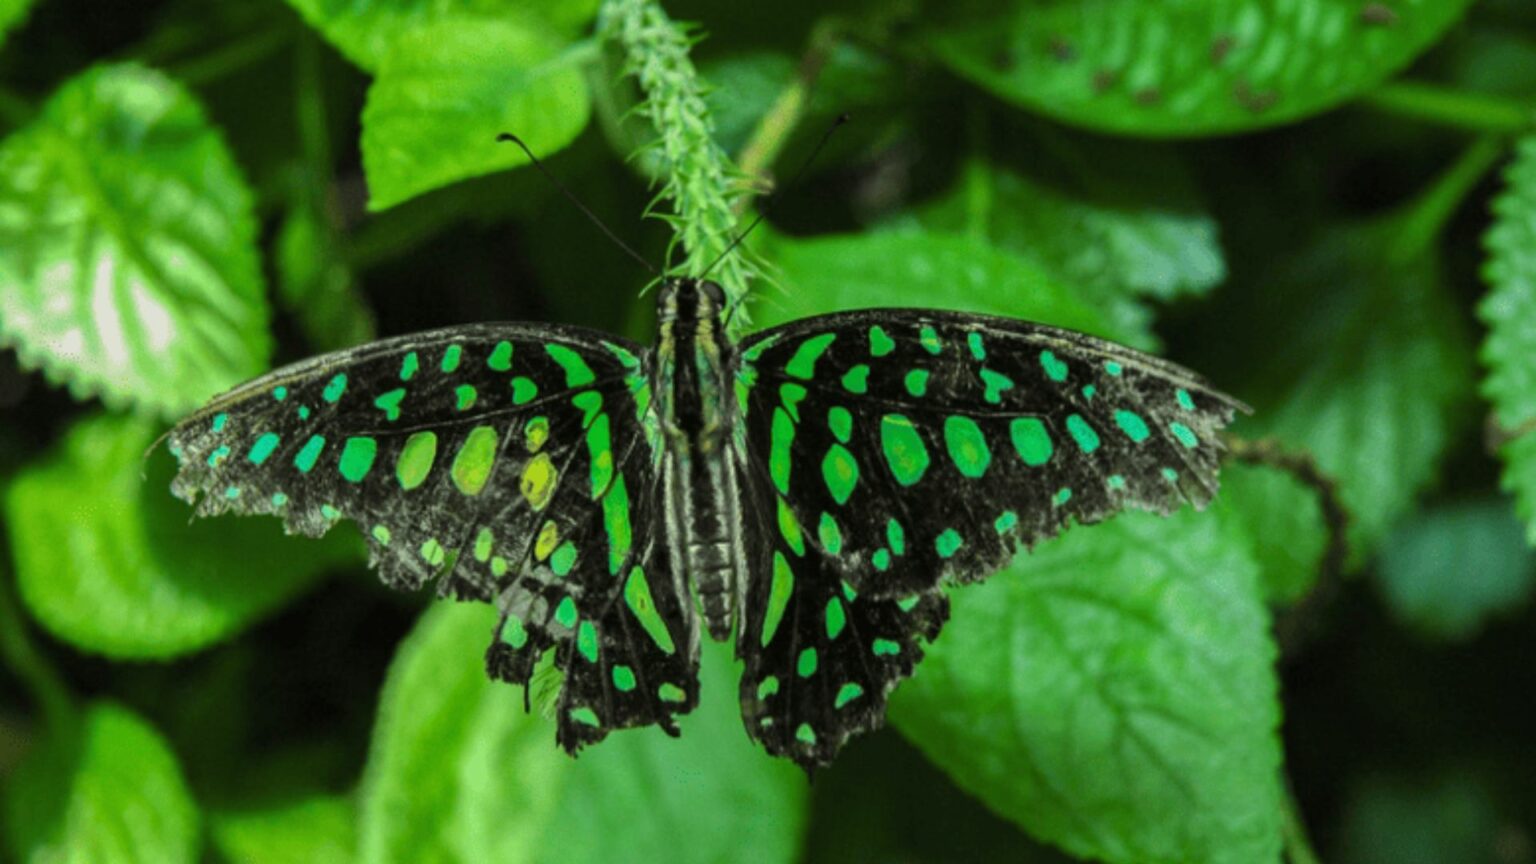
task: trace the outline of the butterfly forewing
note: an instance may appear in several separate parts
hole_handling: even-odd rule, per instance
[[[752,554],[753,573],[739,653],[747,662],[741,690],[748,729],[771,749],[811,765],[829,760],[846,736],[881,722],[886,694],[920,659],[920,641],[936,635],[947,611],[940,584],[978,580],[1005,564],[1016,548],[1056,534],[1070,520],[1093,523],[1128,507],[1168,513],[1186,499],[1201,507],[1214,494],[1221,447],[1216,434],[1240,405],[1177,365],[1081,334],[1011,320],[925,310],[869,310],[800,321],[756,335],[741,346],[736,367],[748,488],[763,544]]]
[[[206,513],[276,513],[295,531],[317,535],[342,518],[360,524],[381,577],[394,588],[416,588],[439,576],[443,592],[496,603],[504,615],[487,662],[497,676],[526,683],[536,657],[550,647],[567,679],[561,694],[560,740],[572,749],[620,726],[670,722],[671,714],[691,708],[696,690],[689,620],[670,580],[652,577],[645,603],[625,603],[624,590],[635,570],[657,565],[648,538],[658,442],[642,348],[580,329],[521,325],[475,325],[380,342],[279,370],[221,397],[171,431],[170,448],[182,465],[172,488]],[[671,641],[674,651],[656,660],[654,645]],[[664,694],[657,676],[673,686]]]

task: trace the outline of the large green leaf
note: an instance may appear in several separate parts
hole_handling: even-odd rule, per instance
[[[449,183],[528,163],[526,156],[515,145],[497,142],[498,133],[511,132],[521,137],[536,154],[544,157],[572,141],[586,125],[590,111],[589,96],[580,66],[591,50],[590,44],[569,45],[543,28],[490,20],[456,19],[413,30],[401,37],[380,68],[364,109],[362,148],[372,210],[383,209]]]
[[[227,637],[297,594],[329,567],[362,559],[358,539],[339,534],[320,542],[283,537],[278,520],[208,520],[189,525],[190,509],[169,495],[170,458],[159,452],[145,465],[145,452],[154,440],[154,429],[144,422],[122,417],[101,417],[76,424],[53,455],[27,468],[9,485],[4,498],[20,592],[29,610],[49,631],[83,649],[123,658],[167,657],[192,651]]]
[[[16,771],[6,786],[4,800],[8,845],[16,859],[24,864],[75,862],[96,864],[189,864],[197,860],[199,816],[175,757],[159,733],[135,714],[111,704],[98,704],[51,733]]]
[[[1420,0],[1410,3],[1368,4],[1353,0],[1047,0],[1009,5],[1006,11],[981,13],[938,31],[930,40],[934,51],[951,68],[1005,99],[1074,124],[1124,134],[1179,137],[1241,131],[1290,121],[1331,108],[1365,91],[1407,65],[1460,17],[1472,0]]]
[[[356,860],[356,808],[349,799],[329,796],[311,796],[266,807],[211,814],[211,830],[214,845],[230,864],[343,864]]]
[[[482,659],[495,622],[495,611],[485,606],[440,604],[427,612],[396,658],[383,694],[362,793],[361,859],[369,864],[458,862],[791,861],[799,847],[805,812],[806,782],[793,764],[773,760],[751,745],[742,729],[736,701],[737,679],[724,648],[706,649],[702,706],[681,722],[682,738],[670,739],[657,728],[619,732],[572,760],[555,746],[553,722],[524,712],[522,690],[486,679]]]
[[[264,370],[270,351],[267,308],[258,258],[251,196],[223,141],[188,93],[172,79],[139,66],[127,64],[95,67],[63,85],[32,123],[0,144],[0,343],[16,346],[25,364],[43,367],[52,377],[68,381],[77,395],[96,395],[169,417],[190,410],[212,395]]]
[[[1184,295],[1205,293],[1225,279],[1226,270],[1214,220],[1198,206],[1180,162],[1168,151],[1107,142],[1082,142],[1063,147],[1047,133],[1048,152],[1028,157],[1033,166],[1030,174],[972,159],[949,194],[917,211],[915,218],[924,228],[973,234],[1036,262],[1057,280],[1070,286],[1130,332],[1146,330],[1153,314],[1137,297],[1168,300]],[[1154,348],[1156,344],[1137,343],[1137,347]]]
[[[1307,593],[1317,581],[1329,538],[1318,490],[1309,487],[1293,476],[1275,468],[1229,464],[1223,469],[1218,511],[1241,520],[1253,541],[1264,595],[1271,603],[1289,603],[1297,600]]]
[[[1489,370],[1481,391],[1492,402],[1498,424],[1508,439],[1498,450],[1505,464],[1502,486],[1516,496],[1518,510],[1527,527],[1527,539],[1536,544],[1536,364],[1531,361],[1536,355],[1536,135],[1528,135],[1519,144],[1517,156],[1505,175],[1506,190],[1493,203],[1494,221],[1484,240],[1489,255],[1484,273],[1491,289],[1477,309],[1490,331],[1481,349],[1481,359]]]
[[[599,0],[499,0],[287,0],[297,11],[333,45],[356,65],[376,73],[399,41],[443,21],[466,18],[492,19],[515,22],[540,22],[569,34],[575,33],[595,16]]]
[[[1473,635],[1489,617],[1508,611],[1527,601],[1536,585],[1536,554],[1524,545],[1521,525],[1504,499],[1490,498],[1444,505],[1411,516],[1398,526],[1383,546],[1375,573],[1380,589],[1397,618],[1423,632],[1440,638],[1463,639]]]
[[[1239,421],[1238,432],[1249,437],[1274,436],[1287,448],[1309,452],[1323,471],[1338,481],[1341,499],[1350,516],[1351,559],[1358,564],[1437,475],[1441,460],[1466,412],[1473,387],[1468,337],[1442,283],[1438,259],[1432,254],[1402,248],[1404,220],[1396,217],[1366,225],[1338,228],[1279,267],[1263,282],[1228,296],[1207,318],[1217,328],[1205,347],[1228,366],[1204,369],[1221,379],[1239,381],[1233,391],[1255,407],[1254,415]]]
[[[1028,258],[997,248],[983,239],[966,235],[926,234],[913,231],[888,231],[859,235],[823,236],[810,239],[773,238],[766,246],[765,256],[776,265],[775,275],[783,290],[762,289],[757,309],[764,327],[811,315],[864,307],[899,306],[943,308],[1035,320],[1134,343],[1146,341],[1148,334],[1131,330],[1073,292]]]
[[[1073,528],[980,585],[953,592],[954,616],[913,679],[894,696],[892,717],[899,729],[970,792],[1035,835],[1079,855],[1114,862],[1275,862],[1280,848],[1280,743],[1275,657],[1249,540],[1236,522],[1186,510],[1169,519],[1132,513],[1091,528]]]

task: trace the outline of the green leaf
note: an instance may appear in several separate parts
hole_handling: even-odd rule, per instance
[[[1277,438],[1286,448],[1309,452],[1324,472],[1338,481],[1340,497],[1350,516],[1349,537],[1352,562],[1361,562],[1436,476],[1441,461],[1464,417],[1473,386],[1468,337],[1441,281],[1439,260],[1429,252],[1400,248],[1407,222],[1400,216],[1382,221],[1335,229],[1279,266],[1261,283],[1225,297],[1223,305],[1211,307],[1208,319],[1218,336],[1206,346],[1227,364],[1203,367],[1219,379],[1241,381],[1228,389],[1254,406],[1254,414],[1238,421],[1238,435]]]
[[[1128,330],[1146,330],[1153,314],[1137,297],[1165,300],[1208,292],[1225,278],[1226,270],[1215,221],[1197,205],[1180,162],[1167,151],[1113,147],[1101,142],[1085,142],[1070,147],[1047,147],[1030,174],[971,159],[951,193],[914,214],[924,227],[985,237],[998,246],[1034,260],[1059,281],[1073,287]]]
[[[1497,498],[1438,506],[1405,519],[1383,545],[1376,572],[1378,585],[1397,619],[1426,634],[1447,639],[1464,639],[1473,635],[1491,616],[1510,611],[1530,598],[1536,578],[1536,554],[1525,545],[1521,523],[1515,518],[1507,501]]]
[[[1223,468],[1217,510],[1241,521],[1253,542],[1264,596],[1270,603],[1289,604],[1304,596],[1317,581],[1328,540],[1328,534],[1317,492],[1286,472],[1270,467],[1229,464]]]
[[[1529,135],[1520,141],[1516,158],[1505,175],[1505,189],[1493,203],[1494,221],[1484,239],[1488,255],[1484,276],[1491,289],[1477,309],[1490,331],[1481,349],[1481,359],[1490,372],[1482,383],[1482,394],[1493,404],[1495,418],[1506,440],[1498,449],[1505,466],[1501,485],[1515,496],[1518,512],[1526,524],[1527,538],[1536,544],[1536,365],[1530,361],[1536,354],[1536,135]]]
[[[1284,5],[1271,0],[1050,0],[1013,5],[1009,12],[972,17],[935,33],[929,41],[937,56],[951,68],[1004,99],[1073,124],[1121,134],[1184,137],[1243,131],[1293,121],[1342,104],[1402,69],[1461,16],[1472,0],[1426,0],[1416,3],[1364,4],[1355,0],[1302,0]]]
[[[215,847],[230,864],[311,864],[318,862],[337,864],[356,860],[356,808],[349,799],[330,796],[311,796],[264,808],[211,814],[211,832]]]
[[[48,738],[19,766],[4,791],[8,842],[14,857],[25,864],[50,864],[54,862],[89,862],[93,864],[177,864],[197,861],[199,816],[174,755],[158,732],[135,714],[111,704],[96,704],[63,728],[51,730]]]
[[[33,122],[0,144],[0,343],[16,346],[23,361],[69,383],[77,396],[95,395],[170,417],[192,409],[209,397],[265,369],[271,346],[250,194],[226,146],[189,93],[162,74],[133,64],[98,66],[62,85]]]
[[[287,0],[313,28],[357,66],[377,73],[398,42],[442,22],[465,18],[519,23],[524,22],[550,26],[569,36],[578,32],[595,16],[600,0],[538,0],[532,3],[515,0],[361,0]]]
[[[488,606],[439,604],[427,612],[398,654],[385,687],[363,785],[360,827],[362,858],[367,864],[460,862],[585,861],[790,861],[795,859],[804,827],[807,785],[797,768],[762,754],[743,734],[736,699],[736,675],[724,647],[706,647],[702,706],[680,722],[682,737],[673,740],[656,728],[619,732],[572,760],[555,746],[553,721],[524,713],[522,689],[487,680],[482,659],[495,622],[495,611]]]
[[[861,307],[904,306],[952,309],[1035,320],[1133,343],[1149,339],[1149,333],[1132,331],[1068,289],[1031,260],[974,237],[910,231],[891,231],[857,235],[823,236],[810,239],[773,238],[766,245],[765,255],[775,263],[782,292],[764,292],[759,307],[764,327],[801,317]]]
[[[0,0],[0,45],[3,45],[6,36],[26,18],[35,0]]]
[[[1081,856],[1113,862],[1179,861],[1185,864],[1276,861],[1280,850],[1281,758],[1275,656],[1249,541],[1237,523],[1188,510],[1167,519],[1131,513],[1091,528],[1077,528],[1023,556],[987,583],[953,592],[953,619],[931,647],[916,677],[896,693],[891,717],[901,731],[966,789],[1034,835]]]
[[[574,141],[589,120],[590,100],[580,66],[592,49],[589,44],[565,45],[559,37],[538,28],[491,20],[454,19],[404,34],[380,67],[378,78],[370,89],[363,115],[362,151],[372,210],[379,210],[456,181],[526,164],[527,158],[517,146],[495,140],[502,131],[516,134],[542,158]]]
[[[357,538],[338,535],[320,542],[283,537],[277,520],[220,519],[189,524],[190,510],[169,495],[170,458],[158,452],[145,468],[145,453],[154,439],[154,429],[144,422],[122,417],[99,417],[76,424],[53,455],[18,474],[4,498],[21,596],[33,615],[52,633],[82,649],[122,658],[163,658],[190,652],[228,637],[313,584],[327,568],[362,559]]]

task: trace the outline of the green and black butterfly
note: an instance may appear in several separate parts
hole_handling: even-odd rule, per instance
[[[1222,428],[1242,406],[1180,366],[1080,333],[1010,319],[915,309],[875,309],[803,319],[732,342],[725,333],[725,297],[714,282],[674,278],[659,290],[659,331],[654,348],[571,326],[483,323],[386,340],[281,369],[225,394],[172,430],[170,448],[181,464],[173,489],[205,515],[229,511],[279,514],[291,530],[317,536],[343,517],[361,525],[382,578],[393,588],[416,589],[435,579],[442,594],[495,604],[502,617],[486,658],[490,676],[525,686],[546,651],[564,676],[557,704],[558,742],[572,753],[615,729],[656,724],[676,735],[674,717],[695,707],[701,620],[715,640],[733,637],[745,669],[739,695],[747,733],[770,751],[810,767],[830,762],[851,735],[882,725],[888,694],[910,673],[948,616],[945,585],[979,580],[1071,520],[1095,523],[1128,506],[1167,514],[1186,499],[1201,507],[1215,494]]]

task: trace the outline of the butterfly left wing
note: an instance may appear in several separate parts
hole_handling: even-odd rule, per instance
[[[1240,405],[1189,371],[1166,361],[1080,333],[1008,319],[926,310],[867,310],[807,319],[757,334],[742,343],[735,363],[746,513],[755,514],[760,547],[749,551],[751,572],[737,650],[746,663],[740,693],[748,731],[771,751],[810,766],[829,762],[849,735],[883,723],[886,696],[921,658],[923,642],[936,636],[949,611],[941,584],[979,580],[1004,565],[1017,548],[1057,534],[1068,521],[1096,522],[1129,507],[1169,513],[1186,499],[1201,507],[1214,495],[1221,446],[1217,434]]]
[[[601,738],[609,729],[654,723],[673,729],[673,717],[696,704],[697,633],[685,597],[667,577],[671,570],[654,521],[658,446],[643,348],[579,328],[487,323],[381,341],[280,369],[217,398],[171,430],[170,449],[181,464],[172,491],[196,505],[198,513],[268,513],[282,517],[289,530],[317,536],[341,518],[358,522],[369,545],[371,562],[390,587],[413,590],[436,578],[441,593],[494,603],[503,614],[486,662],[492,676],[527,686],[538,658],[551,649],[565,677],[559,701],[558,738],[569,751]]]

